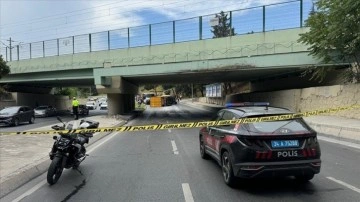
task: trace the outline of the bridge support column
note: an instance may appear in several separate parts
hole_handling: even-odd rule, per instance
[[[126,80],[119,76],[109,77],[103,79],[108,82],[105,84],[100,82],[101,85],[97,84],[97,90],[99,93],[103,93],[107,94],[108,100],[108,114],[110,115],[123,114],[127,114],[132,112],[135,108],[135,96],[138,92],[138,86]]]
[[[108,103],[108,115],[124,114],[128,114],[132,112],[135,108],[135,94],[117,94],[109,93],[108,95],[107,93]]]

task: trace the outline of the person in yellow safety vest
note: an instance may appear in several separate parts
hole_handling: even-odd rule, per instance
[[[73,97],[72,105],[73,111],[74,116],[75,114],[75,120],[78,120],[78,116],[79,110],[78,112],[79,105],[79,101],[75,98],[77,97]]]

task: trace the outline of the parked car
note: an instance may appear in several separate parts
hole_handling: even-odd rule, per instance
[[[27,106],[11,106],[13,107],[8,107],[1,110],[0,113],[0,125],[4,125],[8,126],[11,125],[16,126],[23,122],[29,122],[30,124],[34,123],[35,119],[35,113],[33,109]]]
[[[35,113],[35,116],[38,117],[44,117],[53,116],[57,114],[57,112],[56,108],[53,108],[55,107],[44,105],[46,106],[40,106],[34,109]]]
[[[90,98],[89,96],[88,101],[97,101],[97,98],[91,97]]]
[[[80,104],[79,107],[78,111],[79,109],[79,115],[89,115],[89,110],[86,105]],[[71,110],[71,115],[74,115],[72,109]]]
[[[107,102],[107,98],[103,97],[99,99],[98,100],[98,104],[100,107],[103,102]]]
[[[93,110],[97,108],[96,103],[95,101],[90,101],[86,103],[86,105],[89,110]]]
[[[300,182],[305,182],[311,180],[315,174],[320,173],[321,162],[320,158],[321,154],[319,143],[317,139],[317,133],[311,128],[307,124],[301,117],[288,120],[248,123],[229,125],[205,127],[201,129],[199,134],[200,150],[201,158],[206,159],[211,156],[219,163],[222,168],[223,177],[226,184],[232,186],[238,178],[249,178],[281,176],[294,176]],[[278,115],[287,115],[294,114],[289,109],[265,106],[258,104],[245,104],[239,103],[235,105],[228,105],[228,108],[219,111],[214,121],[229,120],[242,118],[246,117],[251,118]]]
[[[100,105],[100,110],[107,110],[108,104],[107,106],[107,102],[102,102]]]

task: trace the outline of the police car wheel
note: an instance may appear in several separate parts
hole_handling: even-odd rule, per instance
[[[221,162],[223,177],[225,182],[228,186],[233,187],[235,185],[236,177],[234,175],[232,167],[232,164],[229,153],[226,151],[222,154],[221,158]]]

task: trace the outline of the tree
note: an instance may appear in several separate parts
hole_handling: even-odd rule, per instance
[[[57,93],[55,94],[60,95],[66,95],[70,97],[71,98],[73,97],[77,97],[77,93],[78,89],[76,88],[69,87],[63,88],[61,87],[57,89]]]
[[[191,84],[179,84],[175,86],[175,91],[179,94],[183,95],[183,97],[190,97],[191,95]]]
[[[202,84],[194,84],[194,92],[196,96],[198,91],[199,92],[201,93],[201,97],[204,97],[204,91],[203,93],[204,89],[204,85]]]
[[[323,60],[324,63],[352,63],[348,67],[343,75],[346,82],[360,82],[360,14],[359,10],[360,6],[360,1],[352,0],[320,0],[316,2],[317,10],[311,12],[309,17],[304,24],[310,28],[310,31],[300,35],[299,41],[308,45],[310,45],[310,54],[318,58]],[[325,78],[326,74],[332,70],[332,68],[324,67],[312,67],[307,72],[312,74],[311,78],[321,81]]]
[[[227,17],[229,16],[222,11],[221,10],[220,14],[216,14],[215,17],[219,19],[219,24],[215,26],[212,26],[213,30],[210,31],[214,34],[213,38],[217,38],[231,36],[235,35],[235,31],[234,28],[230,26],[230,18]],[[225,94],[230,93],[232,92],[231,83],[232,82],[225,82],[223,86],[224,88]]]
[[[213,38],[217,38],[231,36],[235,35],[234,28],[231,28],[230,25],[230,18],[227,17],[229,16],[222,11],[220,13],[215,15],[215,18],[218,18],[219,22],[219,24],[211,27],[214,29],[210,31],[214,34]]]
[[[145,86],[144,84],[144,89],[150,91],[148,90],[152,90],[153,88],[155,95],[156,96],[157,96],[157,92],[156,89],[158,86],[159,85],[151,84],[146,84]]]
[[[10,68],[3,59],[2,55],[0,55],[0,79],[4,76],[5,76],[10,73]]]
[[[163,89],[170,89],[176,86],[172,84],[162,84]]]
[[[164,94],[166,95],[170,95],[171,92],[169,88],[168,90],[164,90]]]
[[[9,74],[10,72],[10,68],[3,59],[2,55],[0,55],[0,79],[5,76]],[[6,93],[5,89],[1,86],[0,87],[0,94],[5,93]]]

